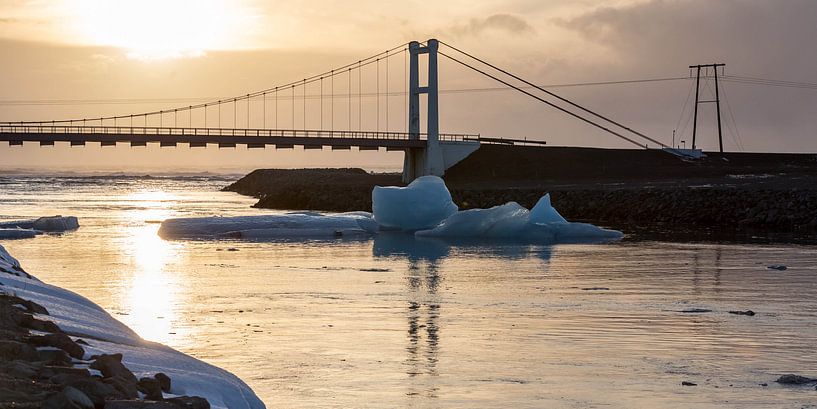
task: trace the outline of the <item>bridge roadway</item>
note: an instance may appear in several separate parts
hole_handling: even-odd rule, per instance
[[[67,142],[72,146],[82,146],[89,142],[97,142],[104,146],[114,146],[118,143],[128,143],[132,146],[145,146],[149,143],[157,143],[164,147],[173,147],[180,143],[187,144],[191,147],[206,147],[209,143],[224,148],[245,145],[249,148],[263,148],[270,145],[280,149],[287,149],[302,145],[306,149],[320,149],[324,147],[335,149],[349,149],[354,146],[361,150],[375,150],[382,148],[389,150],[405,150],[415,148],[426,148],[426,134],[412,135],[400,132],[354,131],[246,129],[208,128],[196,128],[129,126],[85,126],[41,124],[7,124],[0,124],[0,141],[7,141],[11,146],[21,145],[25,142],[37,142],[42,146],[50,146],[57,142]],[[440,134],[440,141],[462,141],[480,137],[478,135],[454,134]]]

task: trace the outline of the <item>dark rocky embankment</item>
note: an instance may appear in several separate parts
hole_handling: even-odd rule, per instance
[[[371,194],[373,187],[379,185],[384,186],[401,184],[401,176],[397,174],[371,174],[361,169],[258,169],[223,189],[258,198],[260,199],[253,207],[264,208],[298,210],[349,211],[360,210],[371,211]]]
[[[662,151],[484,145],[475,153],[447,171],[445,178],[455,202],[463,209],[488,207],[514,201],[530,208],[543,193],[550,192],[555,207],[568,219],[590,222],[644,236],[670,238],[680,233],[687,237],[718,238],[774,237],[782,240],[813,241],[817,227],[817,154],[708,153],[706,158],[694,161],[684,160]],[[266,169],[254,171],[225,189],[260,198],[256,206],[262,208],[338,211],[371,210],[371,189],[377,185],[400,185],[400,174],[370,174],[360,169],[313,169],[291,170]]]

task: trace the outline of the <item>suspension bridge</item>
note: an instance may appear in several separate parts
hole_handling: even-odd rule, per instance
[[[467,52],[433,38],[424,42],[410,42],[355,62],[300,80],[231,98],[155,111],[115,116],[37,121],[0,122],[0,139],[15,147],[31,141],[45,147],[64,141],[73,146],[82,146],[89,142],[99,143],[103,146],[158,144],[162,147],[174,147],[184,143],[193,148],[207,146],[288,149],[298,146],[308,149],[330,148],[334,150],[396,150],[405,151],[403,177],[406,182],[423,175],[443,175],[446,170],[478,149],[481,143],[544,143],[508,139],[484,138],[477,134],[440,133],[438,59],[442,57],[575,119],[641,148],[651,145],[666,149],[672,149],[660,141],[544,88]],[[394,122],[393,114],[397,108],[405,113],[405,121]],[[424,58],[425,84],[421,84],[421,57]],[[422,94],[426,96],[424,111],[421,102]],[[396,81],[391,74],[401,75]]]

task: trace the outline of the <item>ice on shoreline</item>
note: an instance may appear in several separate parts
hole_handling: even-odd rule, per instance
[[[24,273],[18,262],[0,244],[0,271],[2,278],[0,290],[37,303],[49,310],[49,315],[43,318],[54,321],[64,332],[73,337],[81,337],[89,344],[84,346],[86,358],[96,354],[123,353],[123,362],[137,377],[150,376],[158,372],[166,373],[172,380],[171,394],[201,396],[208,400],[212,408],[249,409],[258,409],[266,407],[247,385],[233,374],[177,351],[164,345],[143,340],[129,328],[114,318],[100,307],[84,297],[64,289],[46,284]]]
[[[368,236],[377,232],[378,227],[371,214],[366,212],[355,212],[327,215],[314,212],[293,212],[285,214],[252,216],[180,218],[164,220],[157,234],[164,238],[215,238],[260,239],[283,238],[320,238]]]

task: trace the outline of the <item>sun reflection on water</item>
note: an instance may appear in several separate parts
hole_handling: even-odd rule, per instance
[[[173,201],[174,195],[161,191],[140,191],[129,194],[125,199],[139,204],[134,210],[126,212],[124,216],[129,219],[130,231],[123,247],[130,261],[133,270],[126,284],[127,296],[124,303],[129,315],[121,318],[142,337],[147,340],[167,343],[173,338],[183,336],[182,331],[174,326],[178,321],[177,311],[181,302],[182,286],[175,268],[183,244],[164,241],[157,234],[159,226],[157,222],[171,216],[172,210],[167,207]]]

